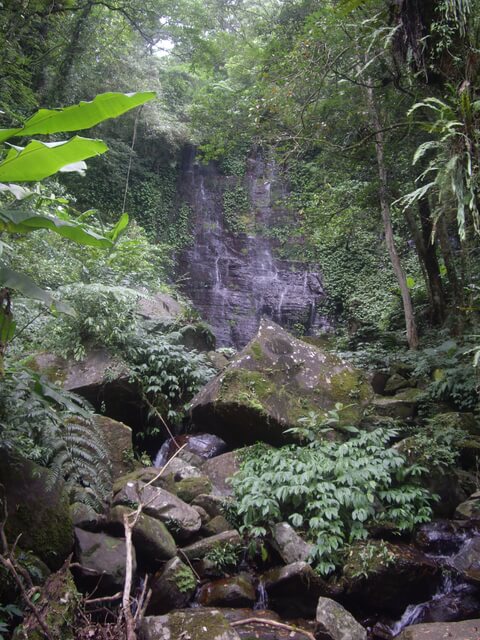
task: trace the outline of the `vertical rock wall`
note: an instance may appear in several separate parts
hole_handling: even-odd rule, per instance
[[[261,316],[266,315],[287,328],[300,323],[309,334],[318,332],[327,322],[317,314],[316,306],[324,295],[320,271],[314,266],[300,262],[280,259],[275,256],[275,240],[265,234],[265,230],[288,223],[293,217],[282,202],[287,194],[285,186],[280,179],[274,163],[257,154],[248,158],[246,174],[242,179],[224,176],[213,162],[207,165],[197,163],[193,148],[185,151],[179,189],[181,199],[189,204],[192,210],[193,244],[178,256],[178,272],[182,277],[183,289],[201,315],[213,328],[219,346],[243,347],[256,332]],[[247,220],[243,232],[233,232],[229,227],[224,210],[224,198],[227,191],[239,188],[248,195],[249,211],[242,214]]]

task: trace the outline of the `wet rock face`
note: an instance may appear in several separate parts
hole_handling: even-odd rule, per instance
[[[294,437],[286,432],[289,428],[302,426],[299,419],[313,412],[323,416],[339,402],[345,407],[340,413],[342,424],[355,424],[359,422],[366,406],[372,399],[373,391],[363,374],[345,361],[329,353],[295,338],[271,320],[263,319],[256,335],[246,347],[236,356],[222,373],[208,383],[191,401],[191,414],[195,429],[208,430],[221,436],[229,445],[236,446],[253,443],[259,440],[275,445],[291,442]]]
[[[480,618],[468,621],[448,623],[421,624],[409,627],[398,636],[398,640],[474,640],[480,637]]]
[[[262,314],[270,317],[283,326],[292,326],[299,322],[310,332],[314,332],[326,324],[326,320],[317,314],[316,305],[325,296],[318,268],[302,263],[277,259],[274,254],[275,241],[271,236],[272,229],[287,225],[292,216],[283,201],[288,194],[274,163],[266,161],[259,155],[249,159],[244,179],[223,176],[214,164],[204,165],[196,163],[193,150],[188,150],[185,156],[180,196],[189,203],[193,211],[193,243],[179,258],[178,271],[184,276],[184,290],[204,319],[212,326],[219,346],[231,345],[243,347],[255,332]],[[225,196],[239,190],[249,201],[249,211],[233,210],[231,215],[244,224],[243,232],[232,233],[225,218],[224,207]]]

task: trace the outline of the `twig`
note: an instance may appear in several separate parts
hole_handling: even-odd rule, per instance
[[[85,601],[84,601],[86,605],[95,604],[112,601],[119,599],[122,597],[122,592],[118,592],[112,596],[108,596],[90,599],[85,599]]]
[[[130,595],[132,586],[133,572],[133,555],[132,532],[140,517],[144,508],[156,498],[154,494],[145,504],[141,499],[135,510],[124,514],[123,521],[125,533],[126,553],[126,571],[124,588],[122,598],[122,614],[118,620],[118,629],[123,618],[125,620],[126,636],[126,640],[137,640],[136,627],[141,619],[140,615],[133,616],[130,604]],[[175,452],[175,453],[162,467],[156,476],[143,486],[141,490],[143,492],[145,488],[151,485],[160,478],[170,463],[181,451],[185,447],[187,442]]]
[[[285,630],[301,634],[308,638],[311,640],[315,640],[315,636],[310,632],[306,630],[272,620],[268,620],[261,618],[252,617],[242,620],[234,621],[229,624],[233,627],[245,625],[253,623],[258,624],[262,624],[271,626]]]

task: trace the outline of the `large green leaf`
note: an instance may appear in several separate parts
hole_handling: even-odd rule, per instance
[[[0,286],[18,291],[26,297],[40,301],[47,305],[50,309],[70,315],[75,315],[74,310],[69,306],[63,303],[56,301],[50,293],[42,289],[32,280],[23,274],[5,267],[0,267]]]
[[[76,136],[67,141],[55,143],[45,143],[37,141],[32,141],[23,149],[12,148],[8,153],[5,159],[0,165],[0,182],[26,182],[39,181],[56,173],[64,167],[80,161],[106,152],[108,148],[103,141]]]
[[[14,136],[26,136],[42,134],[47,134],[88,129],[105,120],[116,117],[156,97],[155,92],[126,93],[128,94],[111,92],[98,95],[91,102],[84,102],[61,109],[41,109],[28,120],[23,127],[11,129],[0,129],[0,143]]]
[[[73,221],[67,220],[63,220],[57,217],[49,217],[26,211],[14,210],[0,210],[0,232],[5,231],[11,233],[27,233],[39,229],[47,229],[54,232],[79,244],[84,245],[107,248],[111,247],[118,234],[113,238],[102,236],[89,229],[87,229]],[[124,215],[110,233],[114,233],[117,227],[121,222],[124,228],[128,222],[128,216]]]

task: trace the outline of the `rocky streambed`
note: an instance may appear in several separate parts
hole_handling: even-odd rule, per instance
[[[333,640],[413,640],[436,639],[477,640],[480,636],[480,493],[467,493],[475,485],[469,470],[479,428],[472,416],[440,411],[472,430],[464,449],[465,468],[456,475],[439,470],[428,477],[430,488],[441,496],[435,507],[435,519],[400,537],[386,525],[371,531],[369,541],[352,543],[342,567],[329,577],[321,577],[308,562],[312,551],[307,530],[299,533],[287,522],[272,523],[262,543],[250,541],[242,532],[229,479],[237,472],[244,451],[257,439],[275,446],[293,441],[291,431],[309,411],[327,412],[342,403],[344,421],[368,432],[381,420],[399,420],[411,426],[416,424],[421,391],[404,370],[369,379],[345,361],[294,338],[270,321],[263,321],[256,337],[191,401],[189,433],[163,443],[156,458],[156,466],[129,468],[123,455],[128,427],[105,417],[100,422],[107,433],[115,465],[111,499],[102,514],[81,503],[69,504],[60,479],[50,483],[46,469],[40,472],[34,464],[6,459],[0,468],[0,483],[4,485],[8,504],[22,505],[9,518],[9,539],[21,533],[28,549],[37,556],[48,578],[40,602],[61,640],[74,639],[71,606],[79,591],[94,603],[101,599],[104,619],[111,615],[125,586],[127,554],[132,560],[132,597],[136,603],[148,594],[138,632],[140,640],[236,640],[243,638]],[[34,617],[28,617],[16,638],[38,639]],[[131,551],[126,545],[124,520],[142,505],[133,527]],[[408,437],[395,445],[411,456]],[[73,548],[74,556],[71,573],[63,565]]]

